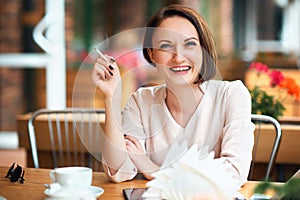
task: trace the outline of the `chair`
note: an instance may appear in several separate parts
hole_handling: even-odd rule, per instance
[[[266,115],[252,114],[251,116],[251,120],[256,124],[256,128],[255,133],[256,131],[255,138],[255,142],[253,150],[253,158],[251,164],[251,166],[248,179],[251,180],[253,175],[254,164],[256,160],[256,157],[258,153],[266,153],[264,152],[257,152],[258,148],[258,142],[261,132],[262,124],[271,124],[275,130],[276,135],[275,136],[271,152],[267,166],[266,174],[264,180],[269,180],[275,161],[276,156],[278,152],[282,134],[281,129],[281,127],[278,121],[274,118]]]
[[[52,168],[66,166],[87,166],[93,168],[94,171],[102,171],[101,158],[101,150],[103,139],[103,132],[100,125],[100,121],[104,121],[105,111],[101,109],[69,108],[61,110],[55,110],[41,109],[33,113],[28,122],[28,128],[29,140],[31,149],[34,168],[39,168],[40,166],[39,160],[47,161],[46,166],[42,167]]]

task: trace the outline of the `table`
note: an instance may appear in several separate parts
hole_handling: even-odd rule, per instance
[[[9,167],[0,167],[0,196],[5,196],[8,200],[13,199],[19,199],[28,200],[26,199],[35,200],[41,200],[47,197],[44,193],[45,188],[43,184],[52,182],[49,175],[50,169],[45,169],[25,168],[25,184],[15,183],[11,183],[8,179],[4,178],[6,174]],[[108,180],[106,176],[103,172],[94,172],[92,185],[103,188],[105,193],[97,199],[104,200],[123,200],[122,189],[126,188],[141,187],[146,187],[147,180],[135,180],[119,183],[113,183]],[[252,194],[253,188],[259,183],[255,181],[249,181],[241,188],[240,192],[248,199]]]

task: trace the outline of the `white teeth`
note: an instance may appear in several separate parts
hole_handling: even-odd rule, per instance
[[[173,67],[175,68],[170,68],[171,71],[179,72],[186,71],[190,69],[190,67]]]

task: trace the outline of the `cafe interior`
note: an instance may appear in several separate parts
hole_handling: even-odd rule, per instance
[[[65,142],[72,136],[65,136],[67,124],[72,130],[72,121],[70,113],[97,110],[100,116],[84,117],[83,121],[101,121],[97,128],[102,128],[105,115],[103,96],[91,81],[91,71],[96,47],[115,57],[121,71],[123,83],[122,107],[130,96],[137,88],[162,83],[151,66],[147,64],[141,53],[141,31],[147,21],[158,9],[166,5],[177,3],[193,8],[201,13],[207,22],[213,34],[218,54],[217,79],[232,81],[241,80],[249,90],[252,100],[252,113],[272,118],[271,122],[265,121],[256,124],[255,139],[256,146],[253,150],[253,172],[251,180],[263,180],[268,169],[269,180],[277,182],[285,182],[300,169],[300,11],[300,0],[112,0],[0,0],[0,143],[0,166],[8,167],[15,163],[25,168],[43,168],[52,169],[59,166],[55,162],[63,156],[68,156],[67,150],[73,152],[81,150],[86,142],[85,138],[75,141],[77,147],[68,148]],[[50,142],[47,118],[37,114],[53,114],[48,118],[54,118],[50,123],[57,125],[57,118],[51,111],[65,111],[67,117],[58,119],[58,123],[65,128],[60,132],[55,126],[54,136],[58,141]],[[89,148],[85,147],[83,157],[87,159],[84,163],[99,159],[95,146]],[[94,171],[103,171],[101,164],[92,167]],[[80,129],[78,116],[76,126]],[[92,152],[92,159],[86,158]],[[56,144],[55,151],[51,151]]]

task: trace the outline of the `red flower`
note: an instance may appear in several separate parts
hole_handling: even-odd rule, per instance
[[[262,72],[267,73],[269,69],[268,70],[268,66],[262,63],[258,62],[252,62],[249,67],[249,69],[256,69],[256,70],[258,73]]]
[[[271,78],[270,83],[271,87],[275,87],[275,86],[279,85],[284,78],[284,77],[281,71],[275,70],[273,70],[273,72],[272,70],[270,74],[269,72],[270,80]]]
[[[287,94],[294,96],[294,97],[296,101],[300,101],[300,87],[294,79],[289,77],[284,77],[281,71],[275,70],[273,70],[268,74],[270,78],[270,83],[271,87],[275,87],[277,86],[286,90]],[[270,70],[269,69],[268,66],[262,63],[258,62],[252,62],[249,67],[249,69],[255,69],[257,72],[257,76],[259,76],[261,72],[266,73]]]

